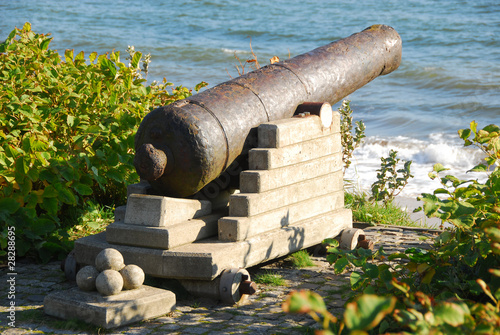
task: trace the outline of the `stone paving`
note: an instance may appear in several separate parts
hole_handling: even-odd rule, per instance
[[[289,292],[299,289],[310,289],[323,296],[333,315],[341,315],[346,293],[349,289],[349,274],[336,275],[324,257],[312,257],[315,266],[295,270],[287,259],[281,259],[262,265],[248,269],[253,279],[258,274],[272,273],[281,275],[285,280],[286,286],[275,286],[258,284],[258,292],[239,305],[229,306],[215,301],[178,294],[177,299],[177,308],[165,316],[110,330],[100,329],[71,321],[60,320],[43,314],[43,298],[50,292],[69,288],[73,285],[67,282],[57,262],[42,265],[23,262],[16,264],[15,297],[16,310],[15,315],[15,328],[9,327],[7,304],[11,301],[7,299],[9,285],[4,285],[0,296],[3,302],[0,308],[0,331],[4,334],[131,334],[246,334],[312,334],[316,324],[308,315],[284,314],[280,306]],[[384,246],[384,250],[391,252],[401,251],[408,247],[429,248],[439,231],[429,229],[379,226],[373,227],[362,226],[368,239],[375,241],[375,247]],[[4,284],[8,273],[7,268],[0,268]]]

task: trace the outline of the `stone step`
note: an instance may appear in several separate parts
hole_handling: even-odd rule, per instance
[[[255,193],[264,192],[281,187],[289,185],[336,171],[341,171],[342,163],[342,153],[338,152],[331,155],[325,156],[312,160],[278,168],[271,170],[247,170],[240,173],[240,193]]]
[[[338,171],[290,185],[260,193],[241,193],[230,196],[229,207],[229,216],[244,217],[254,216],[259,214],[286,206],[292,205],[298,202],[324,195],[336,191],[343,190],[343,171]]]
[[[218,228],[218,219],[222,217],[222,213],[215,213],[209,215],[165,227],[154,227],[137,225],[133,225],[116,222],[109,225],[106,230],[106,238],[109,243],[160,249],[170,249],[184,244],[211,237],[217,235]]]
[[[333,134],[279,148],[257,148],[249,150],[249,170],[269,170],[291,165],[315,159],[341,151],[340,137],[340,133],[333,133]]]
[[[325,195],[308,199],[286,207],[277,208],[273,210],[251,217],[224,217],[219,220],[218,227],[218,236],[220,241],[242,241],[248,238],[270,231],[283,227],[291,226],[297,224],[302,221],[318,215],[326,215],[326,213],[343,208],[344,204],[344,194],[342,189]]]
[[[131,194],[128,199],[124,222],[126,224],[132,224],[157,227],[167,226],[179,223],[191,219],[210,214],[212,211],[211,202],[206,200],[183,199],[160,196],[140,194]]]
[[[319,117],[314,115],[304,118],[292,118],[279,120],[259,125],[258,130],[258,148],[279,148],[330,134],[339,130],[340,128],[340,114],[336,110],[333,114],[333,122],[331,128],[323,128]]]
[[[147,275],[166,278],[202,280],[213,280],[226,269],[248,267],[295,252],[302,249],[321,243],[325,238],[334,237],[340,234],[342,230],[352,227],[352,214],[350,210],[340,209],[332,212],[305,220],[295,225],[273,230],[247,239],[241,242],[223,242],[216,239],[208,239],[180,246],[170,250],[162,250],[111,244],[106,241],[105,232],[79,239],[75,243],[75,258],[78,263],[85,264],[92,264],[100,251],[110,247],[115,248],[122,253],[126,264],[135,264],[141,267]]]

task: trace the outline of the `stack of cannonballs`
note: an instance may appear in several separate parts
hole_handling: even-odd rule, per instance
[[[118,250],[112,248],[108,248],[101,251],[97,256],[95,262],[95,266],[85,266],[76,274],[76,283],[81,290],[88,291],[92,291],[97,290],[101,295],[108,296],[118,294],[122,289],[129,290],[136,289],[142,286],[145,278],[145,274],[139,266],[131,264],[125,266],[123,257]]]

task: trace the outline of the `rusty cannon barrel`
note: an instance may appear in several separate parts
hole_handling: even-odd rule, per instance
[[[401,61],[402,45],[401,38],[393,28],[383,25],[374,25],[360,32],[293,58],[266,66],[187,98],[153,110],[143,119],[135,138],[136,154],[134,164],[140,177],[147,180],[158,194],[175,197],[189,197],[197,192],[227,169],[234,161],[238,162],[255,144],[256,128],[260,123],[291,117],[299,104],[306,102],[326,102],[333,104],[379,76],[387,74],[397,69]]]

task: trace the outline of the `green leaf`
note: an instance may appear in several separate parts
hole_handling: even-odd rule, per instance
[[[93,193],[92,188],[87,185],[80,183],[75,183],[72,187],[74,188],[76,192],[77,192],[81,195],[90,195]]]
[[[112,62],[108,59],[106,57],[102,57],[101,59],[100,57],[100,64],[103,69],[108,69],[113,77],[116,75],[117,71],[117,70],[113,62]]]
[[[469,172],[486,172],[488,170],[487,166],[483,164],[478,164],[480,165],[477,165],[468,171]]]
[[[117,153],[113,151],[107,155],[107,164],[109,167],[113,167],[117,165],[118,165],[119,161],[119,157]]]
[[[434,314],[437,320],[450,325],[454,327],[458,327],[464,324],[466,315],[470,315],[469,311],[465,304],[461,305],[456,303],[444,302],[434,307]]]
[[[350,283],[353,290],[357,290],[361,288],[364,283],[368,280],[364,275],[358,272],[355,271],[351,273],[350,278]]]
[[[56,197],[50,197],[52,198],[44,197],[41,207],[46,210],[49,215],[56,215],[58,211],[58,201]]]
[[[471,121],[470,124],[470,129],[475,135],[477,132],[477,122],[473,121]]]
[[[139,62],[142,57],[142,53],[140,52],[135,52],[135,53],[132,58],[131,63],[131,67],[134,68],[134,69],[139,67]]]
[[[65,59],[66,63],[73,65],[74,65],[73,59],[74,57],[74,50],[72,49],[66,49],[65,52]]]
[[[366,263],[364,266],[363,270],[365,271],[366,275],[372,279],[378,278],[379,274],[379,269],[377,265],[370,263]]]
[[[33,152],[42,151],[46,151],[48,148],[48,143],[38,140],[34,140],[31,145],[31,149]]]
[[[458,130],[459,137],[464,140],[465,140],[470,136],[471,132],[471,130],[469,129],[460,129],[462,130]]]
[[[76,205],[76,199],[73,193],[68,189],[64,187],[59,190],[58,191],[58,199],[64,203],[71,205]]]
[[[442,164],[438,163],[433,166],[433,170],[438,173],[446,170],[449,170],[449,168],[445,168]]]
[[[35,221],[30,225],[30,229],[32,233],[38,236],[43,236],[55,230],[57,228],[56,227],[53,221],[46,219],[39,219]]]
[[[21,156],[16,159],[15,167],[16,169],[16,175],[19,174],[21,174],[21,179],[28,173],[29,167],[26,163],[26,162],[23,156]]]
[[[111,169],[105,173],[105,176],[110,179],[114,180],[120,183],[124,181],[124,176],[118,171],[114,169]]]
[[[478,258],[478,253],[474,252],[470,252],[464,256],[463,259],[466,264],[470,267],[472,267],[476,265]]]
[[[54,186],[52,185],[47,185],[44,190],[43,194],[44,198],[54,198],[58,197],[58,192]]]
[[[379,275],[380,280],[385,284],[387,288],[389,288],[393,279],[393,275],[389,269],[387,268],[383,269],[379,269],[380,274]]]
[[[346,304],[344,315],[344,321],[348,329],[353,330],[369,330],[377,326],[382,321],[385,316],[393,311],[397,300],[395,297],[381,297],[369,294],[364,294],[353,302]]]
[[[97,52],[93,52],[89,55],[89,59],[91,63],[93,63],[97,57]]]
[[[334,270],[336,274],[341,274],[349,264],[349,262],[346,257],[341,257],[335,262],[334,266]]]
[[[294,292],[288,296],[287,300],[283,303],[283,310],[288,313],[297,313],[301,314],[310,313],[311,311],[320,312],[320,313],[326,311],[326,306],[323,300],[319,294],[306,290],[302,290]]]
[[[40,49],[45,51],[46,50],[47,50],[52,39],[53,38],[45,38],[40,45]]]
[[[11,198],[2,198],[4,199],[0,199],[0,213],[4,212],[8,214],[13,214],[22,206],[18,202]]]

